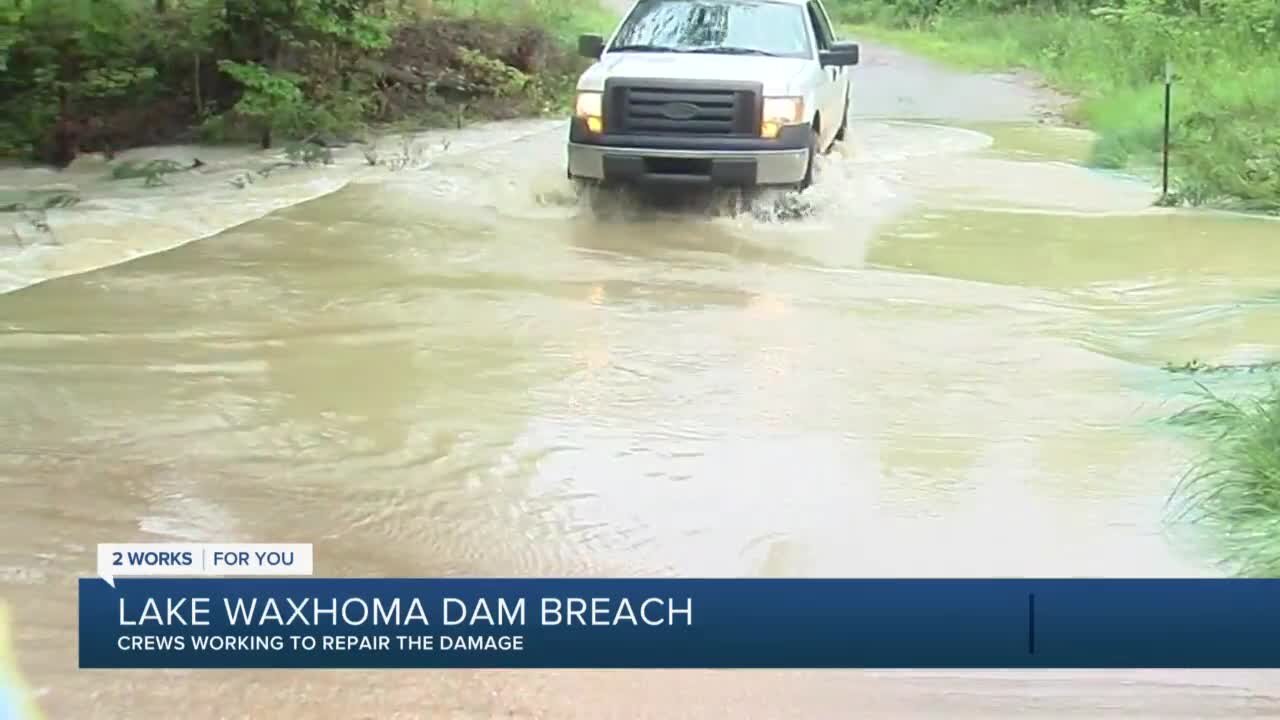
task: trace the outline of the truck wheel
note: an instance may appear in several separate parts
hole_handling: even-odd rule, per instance
[[[811,131],[809,143],[807,162],[805,174],[799,185],[799,190],[803,191],[809,188],[813,183],[816,158],[820,152],[820,137],[819,133],[816,129]]]
[[[613,212],[617,203],[615,196],[616,190],[597,180],[580,178],[574,178],[575,190],[581,207],[585,209],[594,217],[598,219],[609,217]]]
[[[835,136],[835,141],[844,141],[847,135],[848,121],[849,99],[847,92],[844,107],[841,124]]]

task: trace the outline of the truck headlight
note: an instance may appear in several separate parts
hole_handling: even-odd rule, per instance
[[[579,92],[576,99],[575,110],[575,116],[584,120],[589,130],[594,133],[603,133],[602,92]]]
[[[804,100],[800,97],[766,97],[763,103],[761,134],[762,138],[776,138],[785,126],[798,124],[804,121]]]

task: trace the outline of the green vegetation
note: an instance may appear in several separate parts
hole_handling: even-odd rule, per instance
[[[576,33],[607,28],[609,14],[589,0],[0,0],[0,154],[27,156],[64,167],[80,152],[111,152],[140,145],[180,141],[256,140],[266,148],[283,139],[346,137],[368,126],[396,123],[428,125],[533,114],[560,107],[581,64],[568,49]],[[152,167],[143,175],[159,179],[164,173]]]
[[[1171,171],[1176,200],[1190,204],[1215,204],[1261,211],[1280,212],[1280,97],[1280,4],[1273,0],[899,0],[833,0],[838,15],[859,35],[876,38],[934,57],[978,69],[1030,68],[1054,85],[1082,98],[1074,115],[1101,135],[1092,158],[1097,167],[1146,169],[1154,168],[1162,137],[1163,75],[1167,59],[1175,68]]]
[[[419,0],[419,5],[445,12],[458,17],[497,20],[512,24],[526,24],[531,22],[549,29],[565,44],[576,46],[577,36],[586,33],[606,33],[618,18],[603,6],[590,0],[467,0]]]
[[[1177,488],[1171,500],[1177,519],[1206,524],[1214,533],[1217,545],[1227,563],[1244,576],[1280,577],[1280,385],[1273,383],[1269,391],[1256,399],[1236,402],[1213,395],[1206,388],[1204,401],[1176,416],[1176,422],[1208,433],[1210,445],[1204,460],[1195,467]]]

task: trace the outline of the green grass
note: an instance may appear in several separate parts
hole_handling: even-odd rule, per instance
[[[999,70],[1018,66],[1021,60],[1007,43],[960,43],[934,32],[890,27],[873,24],[844,24],[844,28],[847,34],[893,46],[960,68],[977,71]]]
[[[1261,43],[1226,25],[1187,20],[1154,29],[1140,25],[1105,21],[1083,13],[1052,13],[1017,11],[997,15],[971,14],[935,16],[926,21],[863,12],[860,23],[847,26],[853,35],[881,41],[959,67],[976,70],[1032,69],[1055,87],[1080,99],[1070,117],[1100,134],[1092,163],[1103,168],[1153,168],[1161,145],[1163,118],[1163,69],[1166,58],[1174,62],[1172,175],[1179,198],[1191,204],[1211,204],[1259,211],[1280,212],[1280,104],[1280,44]]]
[[[1211,531],[1214,545],[1224,560],[1240,574],[1255,577],[1280,577],[1280,384],[1274,384],[1260,397],[1244,401],[1235,401],[1214,395],[1205,388],[1203,401],[1173,418],[1175,422],[1207,434],[1208,446],[1205,456],[1180,483],[1170,500],[1174,519],[1204,525]]]
[[[606,33],[617,20],[617,15],[596,0],[429,0],[425,2],[419,0],[420,8],[457,15],[509,21],[526,21],[552,30],[563,42],[576,44],[577,36],[584,33]]]

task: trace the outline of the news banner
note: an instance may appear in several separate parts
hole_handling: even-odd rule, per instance
[[[79,663],[81,668],[1214,668],[1280,668],[1280,580],[993,579],[989,580],[735,579],[334,579],[313,577],[313,546],[305,544],[133,544],[98,546],[98,576],[79,580]]]

